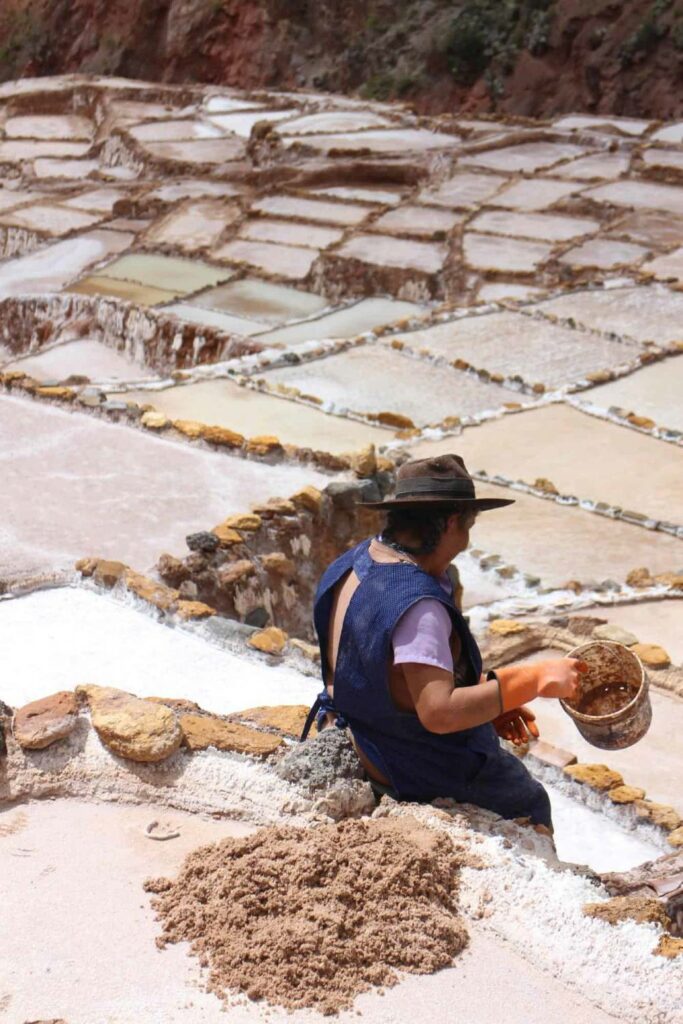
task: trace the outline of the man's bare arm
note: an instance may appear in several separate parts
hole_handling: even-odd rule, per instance
[[[422,725],[430,732],[441,734],[464,730],[492,721],[503,712],[528,702],[538,696],[571,698],[575,695],[578,682],[578,673],[586,670],[585,662],[565,658],[539,662],[532,665],[510,666],[497,670],[497,679],[485,680],[474,686],[454,687],[453,673],[430,665],[406,664],[402,666],[415,711]]]

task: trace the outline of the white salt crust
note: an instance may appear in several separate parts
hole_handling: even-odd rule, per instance
[[[683,966],[680,961],[652,956],[662,930],[654,926],[627,921],[614,926],[583,915],[583,904],[598,901],[607,894],[601,886],[569,870],[560,870],[553,855],[539,856],[539,845],[514,824],[505,823],[505,837],[472,833],[467,820],[460,812],[447,815],[430,807],[403,806],[392,803],[379,808],[376,814],[413,815],[429,826],[446,833],[482,858],[484,867],[462,869],[461,905],[466,915],[511,944],[523,956],[602,1009],[634,1024],[679,1024],[683,1019]]]

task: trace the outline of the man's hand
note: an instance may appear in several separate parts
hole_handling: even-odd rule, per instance
[[[523,706],[514,709],[499,716],[492,723],[498,735],[502,738],[518,746],[525,745],[532,739],[536,739],[541,735],[535,721],[535,714],[528,708]]]

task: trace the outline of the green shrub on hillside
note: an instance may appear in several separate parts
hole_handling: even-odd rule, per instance
[[[454,79],[461,85],[471,85],[483,75],[489,83],[497,83],[494,92],[501,93],[503,76],[509,74],[520,51],[527,48],[534,56],[543,53],[547,47],[555,0],[467,0],[453,19],[441,45]]]

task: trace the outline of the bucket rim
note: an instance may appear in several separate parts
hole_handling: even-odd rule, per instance
[[[641,696],[648,688],[648,678],[643,664],[638,655],[625,645],[614,641],[592,640],[584,643],[574,648],[565,654],[565,658],[573,658],[580,657],[580,653],[591,647],[613,647],[629,652],[639,665],[641,678],[637,691],[632,700],[616,711],[608,715],[587,715],[571,707],[565,699],[560,698],[560,703],[564,711],[573,719],[589,724],[601,723],[610,724],[619,720],[624,714],[636,704]]]

